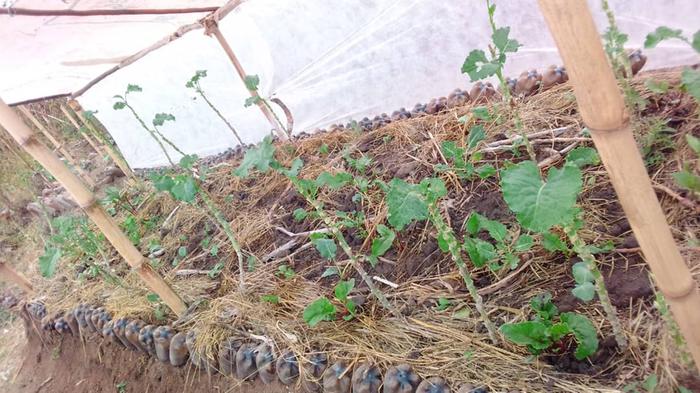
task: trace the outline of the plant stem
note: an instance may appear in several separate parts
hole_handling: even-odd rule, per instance
[[[483,301],[474,284],[473,279],[461,255],[461,251],[453,231],[445,222],[437,206],[435,203],[429,205],[429,212],[430,220],[436,228],[443,239],[447,242],[452,260],[456,264],[466,286],[472,298],[484,324],[487,329],[490,338],[493,344],[497,344],[499,341],[497,337],[495,325],[490,320],[484,308]]]
[[[341,231],[336,223],[330,218],[321,205],[316,199],[310,198],[305,195],[299,190],[300,194],[304,195],[307,201],[315,210],[319,217],[331,231],[336,240],[345,253],[350,259],[353,267],[359,274],[368,287],[375,298],[377,298],[383,307],[397,317],[401,317],[401,315],[389,302],[383,292],[376,287],[359,260],[346,241]]]
[[[241,145],[244,145],[244,143],[239,135],[235,129],[230,123],[220,112],[206,96],[203,90],[197,85],[197,92],[203,99],[207,104],[216,114],[228,127],[230,129]]]
[[[207,191],[200,187],[200,195],[204,204],[226,235],[234,250],[238,259],[239,275],[239,290],[244,293],[245,290],[245,274],[243,256],[241,248],[228,221],[220,210],[211,198]]]
[[[282,130],[286,133],[288,137],[292,137],[289,134],[289,132],[279,118],[269,103],[265,98],[260,97],[261,101],[262,101],[263,105],[265,105],[272,114],[279,126],[281,130]]]
[[[162,134],[156,126],[154,126],[154,129],[157,134],[169,145],[177,152],[183,156],[187,155],[180,149],[171,141],[166,137]]]
[[[149,128],[137,113],[132,106],[131,107],[125,99],[124,102],[125,105],[131,112],[144,129],[147,131],[158,144],[165,155],[171,166],[175,165],[167,151],[165,147],[154,131]]]
[[[616,309],[612,304],[602,274],[598,268],[596,260],[592,253],[587,248],[584,241],[580,238],[575,230],[567,228],[566,232],[573,247],[573,249],[581,259],[588,267],[594,278],[596,291],[600,302],[611,325],[615,339],[620,349],[626,349],[627,345],[627,341],[620,321],[617,315]]]

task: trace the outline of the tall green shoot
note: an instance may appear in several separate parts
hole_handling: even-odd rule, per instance
[[[232,125],[214,105],[209,99],[206,95],[203,89],[200,84],[201,79],[207,76],[207,70],[198,70],[192,78],[186,83],[186,87],[194,90],[215,113],[226,125],[229,128],[241,145],[244,145],[244,143],[236,130]]]

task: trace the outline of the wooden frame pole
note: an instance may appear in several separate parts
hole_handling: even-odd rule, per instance
[[[97,152],[102,157],[105,153],[96,142],[93,141],[91,137],[87,134],[73,117],[65,106],[61,104],[60,108],[69,121],[76,129],[89,144],[95,152]]]
[[[218,22],[213,19],[205,19],[204,22],[207,35],[213,35],[217,40],[229,58],[233,65],[242,82],[244,82],[247,75],[240,62],[218,27]],[[281,127],[281,126],[270,109],[263,101],[256,90],[249,90],[251,97],[258,97],[257,105],[265,117],[272,126],[275,131],[282,140],[288,140],[289,138],[286,132]]]
[[[184,302],[157,273],[151,267],[147,260],[131,242],[127,236],[123,233],[115,221],[103,210],[98,201],[89,189],[82,183],[80,179],[69,170],[51,150],[38,140],[31,130],[12,109],[0,99],[0,124],[9,132],[19,145],[44,167],[59,181],[115,248],[152,291],[156,293],[178,316],[182,316],[186,309]]]
[[[55,150],[59,151],[62,155],[76,171],[80,174],[82,178],[90,187],[94,187],[95,185],[94,181],[85,173],[76,160],[67,149],[64,145],[59,142],[49,131],[31,112],[28,108],[24,106],[19,107],[20,112],[31,121],[34,125],[49,141],[53,146]]]
[[[135,176],[133,172],[127,163],[123,158],[120,153],[117,152],[115,147],[110,144],[108,140],[101,140],[107,153],[113,161],[128,178],[134,178]],[[101,139],[99,131],[94,126],[86,117],[82,108],[76,100],[69,100],[68,105],[74,112],[83,124],[99,139]]]
[[[26,277],[20,273],[16,271],[11,267],[7,265],[5,261],[0,260],[0,279],[14,284],[18,286],[25,292],[29,295],[33,295],[34,291],[33,287]]]
[[[697,366],[700,371],[700,293],[690,271],[684,261],[674,240],[663,212],[654,192],[643,161],[636,144],[618,85],[605,55],[598,32],[585,0],[539,0],[539,5],[559,50],[572,83],[581,116],[588,128],[623,208],[659,288],[665,297],[684,337]]]

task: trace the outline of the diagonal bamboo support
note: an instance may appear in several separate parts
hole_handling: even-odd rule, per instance
[[[49,131],[31,112],[26,106],[20,106],[19,109],[25,117],[31,121],[34,125],[49,141],[53,146],[54,150],[58,150],[68,162],[80,175],[85,182],[91,187],[95,186],[94,182],[80,166],[71,154]]]
[[[51,150],[38,140],[29,127],[17,116],[13,110],[0,99],[0,123],[24,149],[56,178],[66,189],[77,203],[98,227],[109,241],[152,291],[156,293],[178,316],[182,316],[186,309],[184,302],[157,273],[151,267],[147,260],[132,243],[110,216],[104,211],[91,191],[86,188],[79,178],[70,171]]]
[[[72,116],[69,111],[64,105],[60,105],[61,110],[71,123],[81,135],[89,144],[95,152],[97,152],[100,156],[104,156],[105,152],[101,148],[83,129]]]
[[[68,104],[80,120],[102,143],[107,153],[113,161],[128,178],[134,178],[135,176],[133,172],[122,156],[111,143],[103,138],[98,130],[94,126],[92,122],[87,119],[81,106],[76,100],[69,100]]]
[[[665,297],[685,339],[687,345],[700,371],[700,293],[690,271],[684,261],[674,240],[663,212],[655,194],[634,138],[622,97],[613,72],[608,63],[590,11],[585,0],[539,0],[539,5],[560,52],[572,83],[580,112],[603,162],[642,251],[650,267],[659,288]]]
[[[32,285],[24,275],[18,272],[11,267],[7,265],[5,261],[0,260],[0,279],[14,284],[18,286],[30,296],[34,294],[34,290]]]
[[[205,34],[214,36],[217,40],[229,58],[241,80],[244,81],[247,75],[236,55],[219,29],[217,20],[213,18],[205,18],[203,22],[205,26]],[[251,96],[258,98],[257,105],[263,114],[275,131],[282,140],[290,139],[286,131],[281,128],[281,124],[275,117],[275,115],[272,111],[259,95],[257,91],[248,89]]]

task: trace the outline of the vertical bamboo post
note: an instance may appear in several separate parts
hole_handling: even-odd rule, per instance
[[[33,287],[26,277],[20,273],[16,271],[11,267],[7,265],[5,261],[0,260],[0,279],[14,284],[18,286],[29,295],[33,295],[34,291]]]
[[[101,140],[107,153],[113,161],[128,178],[134,178],[135,176],[132,170],[123,158],[110,143],[106,140]],[[86,117],[82,108],[76,100],[69,100],[68,104],[83,124],[99,139],[101,139],[98,131]]]
[[[242,81],[244,81],[247,75],[237,57],[218,27],[218,22],[211,18],[203,20],[206,30],[205,34],[209,35],[213,34],[229,58]],[[273,127],[275,131],[282,140],[287,140],[288,136],[286,132],[280,128],[280,125],[270,109],[262,100],[256,90],[249,90],[251,97],[258,97],[257,104],[261,111],[268,121]]]
[[[667,300],[698,368],[700,369],[700,293],[695,282],[676,245],[663,212],[655,194],[634,138],[622,97],[612,70],[609,65],[586,0],[539,0],[539,5],[560,52],[572,83],[581,116],[591,132],[592,137],[635,235],[654,276],[659,288]]]
[[[90,187],[94,187],[95,185],[94,181],[85,173],[76,160],[67,149],[64,145],[59,142],[49,131],[31,112],[26,106],[20,106],[19,109],[21,113],[31,121],[34,125],[49,141],[53,146],[54,150],[59,151],[72,167],[80,174],[82,178]]]
[[[61,110],[71,123],[82,136],[90,145],[93,149],[96,152],[101,156],[105,154],[103,150],[96,144],[88,134],[83,131],[83,130],[70,113],[64,105],[60,105]]]
[[[0,99],[0,123],[24,149],[52,174],[65,188],[77,203],[93,221],[119,253],[148,286],[152,290],[180,317],[185,311],[186,307],[183,301],[151,267],[147,260],[131,242],[112,219],[101,207],[98,201],[94,196],[83,184],[60,160],[54,153],[38,140],[30,128],[26,126],[13,110]]]

